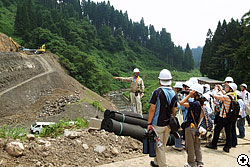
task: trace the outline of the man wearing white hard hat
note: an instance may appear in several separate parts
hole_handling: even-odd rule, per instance
[[[225,127],[226,137],[226,143],[223,149],[225,152],[229,153],[229,151],[232,145],[232,120],[228,119],[227,117],[227,113],[228,113],[230,108],[231,100],[229,96],[231,96],[231,98],[235,99],[237,87],[238,86],[234,83],[230,83],[225,85],[225,89],[226,95],[219,96],[218,94],[219,86],[216,86],[215,88],[215,92],[213,97],[218,100],[219,100],[223,103],[222,108],[220,111],[217,123],[214,130],[214,134],[212,142],[208,145],[205,147],[213,149],[217,149],[217,145],[220,133],[223,127],[224,129]]]
[[[142,106],[141,99],[144,95],[144,83],[142,78],[140,77],[139,76],[139,72],[140,72],[138,68],[135,68],[133,71],[133,77],[113,77],[113,79],[119,79],[121,81],[126,82],[130,82],[130,97],[131,103],[133,110],[139,114],[142,114]]]
[[[199,131],[199,127],[198,127],[202,117],[204,116],[204,113],[202,112],[202,108],[204,104],[204,99],[202,95],[203,93],[203,86],[197,83],[195,83],[190,87],[191,91],[190,92],[184,99],[179,102],[180,104],[181,105],[189,109],[186,117],[185,132],[185,138],[187,157],[187,163],[183,166],[186,167],[194,167],[198,166],[199,167],[203,167],[201,148],[201,142],[199,136],[200,136]],[[188,99],[193,97],[194,101],[189,103]]]
[[[169,70],[165,69],[163,69],[160,73],[158,78],[159,78],[160,87],[155,90],[154,91],[151,97],[150,102],[150,107],[148,117],[148,127],[147,129],[151,131],[154,130],[156,131],[159,137],[162,144],[160,147],[156,146],[156,157],[153,162],[152,160],[150,164],[150,165],[155,167],[159,166],[160,167],[167,167],[166,157],[165,153],[166,145],[170,132],[170,119],[172,115],[174,116],[176,115],[177,105],[177,99],[174,91],[172,90],[171,85],[172,76]]]
[[[250,126],[250,121],[248,107],[250,104],[250,95],[248,91],[247,90],[247,85],[244,83],[240,85],[241,92],[241,96],[243,100],[243,102],[244,102],[246,106],[246,110],[247,114],[246,119],[248,123],[248,126]]]

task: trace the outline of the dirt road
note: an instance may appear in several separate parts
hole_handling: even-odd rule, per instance
[[[238,144],[237,148],[231,148],[230,153],[226,153],[222,150],[223,146],[219,146],[217,150],[211,150],[204,147],[204,144],[202,147],[202,151],[203,161],[205,165],[205,167],[240,167],[237,162],[237,157],[241,154],[246,154],[250,159],[250,127],[246,127],[246,137],[243,139],[238,139]],[[149,162],[154,159],[147,156],[149,155],[141,155],[141,157],[126,160],[118,162],[103,165],[97,166],[100,167],[128,167],[126,166],[133,167],[150,167]],[[186,162],[187,158],[187,155],[185,151],[180,152],[176,151],[175,151],[170,147],[168,147],[166,151],[166,156],[169,167],[183,167]]]
[[[37,75],[22,82],[3,91],[1,92],[0,93],[0,97],[4,94],[22,85],[31,81],[35,79],[43,76],[53,72],[54,71],[53,69],[47,61],[40,55],[36,56],[38,55],[28,55],[30,56],[34,56],[41,64],[45,70],[46,71],[42,73]]]

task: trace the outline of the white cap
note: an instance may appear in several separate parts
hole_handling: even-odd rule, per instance
[[[173,87],[176,88],[181,88],[182,90],[183,86],[181,82],[176,82],[175,86]]]
[[[133,71],[133,73],[140,72],[138,68],[135,68]]]
[[[187,81],[182,84],[185,85],[189,87],[190,89],[192,85],[193,85],[191,81]]]
[[[161,71],[158,78],[160,79],[160,84],[164,86],[170,86],[172,82],[171,83],[172,76],[169,70],[165,69],[161,70]]]
[[[243,83],[239,86],[242,86],[246,88],[247,90],[247,85],[244,83]]]
[[[209,84],[205,84],[204,87],[208,90],[210,90],[210,85]]]
[[[225,82],[234,82],[233,78],[231,77],[226,77],[224,81]]]
[[[188,80],[194,84],[198,83],[198,79],[194,77],[192,77]]]
[[[210,94],[209,93],[205,93],[204,92],[203,97],[206,97],[204,98],[208,101],[210,101]]]
[[[238,90],[237,89],[237,85],[234,83],[230,83],[228,84],[230,88],[234,91]]]
[[[203,86],[197,83],[195,84],[193,84],[190,89],[193,90],[194,90],[199,93],[202,94],[203,94]]]

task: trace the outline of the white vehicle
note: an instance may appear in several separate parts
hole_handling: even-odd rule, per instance
[[[31,125],[31,126],[30,130],[32,134],[38,134],[43,130],[41,129],[47,126],[55,124],[54,122],[36,122],[35,124]]]

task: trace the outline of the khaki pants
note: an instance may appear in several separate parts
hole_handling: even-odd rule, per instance
[[[156,145],[156,157],[154,159],[154,163],[158,165],[160,166],[158,167],[167,167],[165,152],[166,148],[166,143],[167,143],[170,132],[170,128],[171,127],[167,126],[162,127],[153,125],[153,126],[158,134],[161,142],[162,142],[162,145],[159,149]]]
[[[135,93],[131,92],[130,93],[130,97],[132,108],[133,111],[139,114],[142,114],[142,110],[141,97],[140,93],[138,93],[138,96],[135,96]]]
[[[198,165],[203,165],[202,159],[201,146],[201,142],[199,138],[200,137],[195,136],[195,134],[196,128],[191,128],[189,127],[185,129],[185,135],[186,151],[188,155],[188,157],[187,161],[189,165],[193,167],[196,166],[196,162],[197,164]]]

